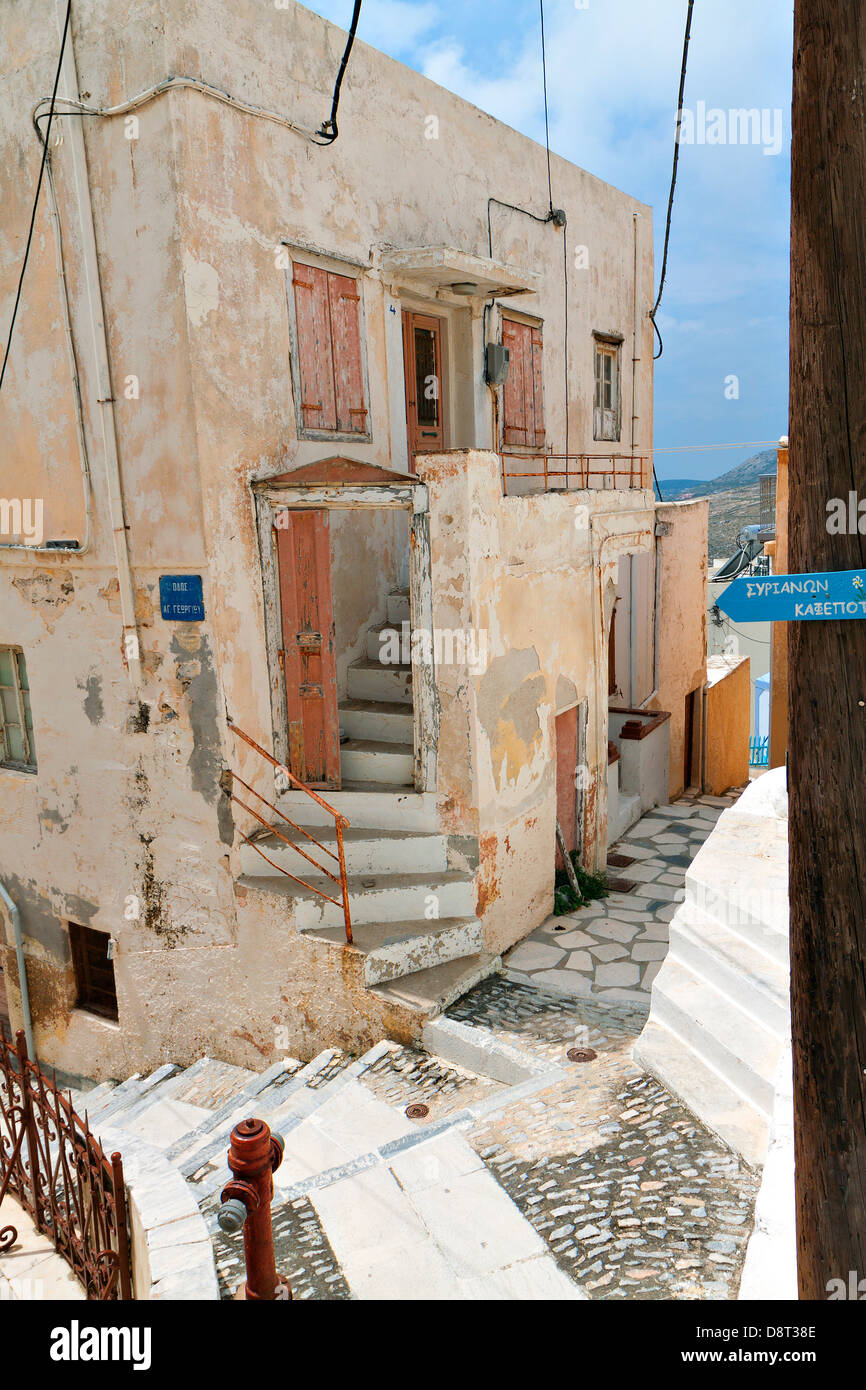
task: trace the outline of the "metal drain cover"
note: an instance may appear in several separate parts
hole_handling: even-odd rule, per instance
[[[425,1118],[429,1113],[429,1106],[423,1103],[413,1103],[406,1107],[405,1114],[407,1118],[414,1119],[418,1119]]]
[[[597,1052],[591,1048],[579,1048],[575,1047],[568,1050],[566,1056],[571,1062],[582,1063],[591,1062],[597,1058]]]

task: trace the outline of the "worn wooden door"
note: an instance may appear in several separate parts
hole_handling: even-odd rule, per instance
[[[281,664],[285,682],[289,766],[291,773],[309,785],[333,789],[340,787],[340,767],[333,606],[331,591],[329,516],[328,510],[285,510],[278,515],[276,529],[282,626]]]
[[[434,453],[444,450],[443,406],[444,394],[441,318],[404,310],[403,317],[404,361],[409,467],[414,472],[417,453]]]

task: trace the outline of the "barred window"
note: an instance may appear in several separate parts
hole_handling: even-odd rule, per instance
[[[24,654],[19,647],[0,647],[0,766],[31,772],[37,770],[29,685]]]

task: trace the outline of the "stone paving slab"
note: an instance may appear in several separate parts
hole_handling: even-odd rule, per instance
[[[720,797],[685,796],[672,805],[654,808],[623,836],[611,851],[634,860],[632,864],[610,869],[610,877],[635,884],[633,892],[616,892],[573,913],[550,918],[503,958],[503,970],[512,981],[607,1003],[629,1003],[648,1012],[652,983],[665,956],[669,922],[684,896],[685,872],[723,811],[737,802],[741,788]]]

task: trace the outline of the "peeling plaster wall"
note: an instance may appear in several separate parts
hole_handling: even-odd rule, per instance
[[[440,708],[437,773],[440,814],[448,834],[478,836],[477,910],[483,921],[486,948],[500,951],[530,932],[552,910],[556,811],[555,721],[559,691],[588,702],[587,760],[590,782],[586,795],[585,858],[592,868],[603,862],[606,845],[607,696],[607,633],[600,620],[600,573],[614,576],[621,555],[651,552],[653,512],[650,494],[589,491],[503,499],[496,455],[468,451],[419,459],[419,472],[430,494],[430,537],[435,629],[483,634],[488,654],[486,669],[474,672],[458,665],[438,664],[435,675]],[[603,571],[598,568],[599,536],[603,536]]]
[[[656,520],[670,527],[670,533],[657,538],[660,570],[659,583],[658,692],[647,708],[670,711],[671,716],[670,755],[670,796],[672,801],[683,792],[685,697],[692,691],[701,689],[706,679],[706,615],[708,559],[708,500],[682,501],[655,505]],[[701,711],[698,699],[695,717],[700,719]]]
[[[102,283],[144,680],[135,693],[126,674],[85,279],[68,139],[52,150],[93,483],[94,538],[87,555],[0,553],[0,643],[24,647],[31,681],[38,773],[0,772],[0,873],[21,905],[40,1057],[76,1075],[120,1076],[170,1056],[186,1062],[203,1050],[251,1065],[273,1054],[275,1027],[285,1025],[300,1056],[326,1042],[375,1036],[383,1008],[359,987],[356,967],[294,936],[286,903],[238,897],[230,815],[217,781],[226,763],[269,791],[254,754],[233,746],[225,711],[268,747],[272,742],[261,568],[249,481],[340,452],[385,466],[403,466],[403,377],[388,333],[399,306],[380,268],[384,248],[444,244],[486,256],[488,196],[544,209],[547,167],[540,146],[359,42],[343,88],[339,140],[331,151],[184,89],[140,107],[135,140],[120,119],[83,121]],[[553,794],[552,733],[557,662],[584,693],[595,659],[588,597],[565,558],[577,546],[584,566],[592,540],[571,527],[572,498],[502,499],[489,457],[466,518],[481,536],[480,505],[495,514],[496,551],[472,541],[472,613],[496,635],[490,678],[443,675],[441,818],[461,844],[481,837],[480,904],[492,943],[547,909]],[[75,0],[73,30],[82,99],[109,106],[175,73],[194,74],[241,98],[316,126],[327,114],[345,34],[300,7],[232,6],[209,0]],[[83,537],[82,489],[52,224],[43,197],[0,415],[0,496],[43,497],[47,538]],[[639,448],[651,443],[652,238],[649,209],[554,156],[553,185],[569,216],[569,244],[589,247],[589,269],[572,272],[569,391],[571,449],[592,450],[592,329],[622,331],[631,354],[633,215],[640,216]],[[298,440],[290,371],[286,273],[275,261],[282,240],[361,263],[372,442],[344,445]],[[39,163],[30,110],[51,89],[56,42],[46,43],[46,12],[24,0],[5,0],[0,18],[0,154],[7,176],[0,216],[0,302],[11,303]],[[494,256],[537,271],[542,289],[514,304],[544,321],[546,427],[554,448],[564,444],[562,234],[494,208]],[[115,936],[120,1026],[75,1010],[65,921],[81,921]],[[481,377],[481,306],[453,305],[453,421],[490,443],[490,400]],[[201,625],[169,624],[159,617],[159,574],[201,573],[207,619]],[[463,539],[441,515],[438,612],[445,620],[469,603],[444,556]],[[589,794],[589,840],[603,843],[603,796]],[[11,1009],[20,1018],[13,953],[4,947]],[[636,495],[603,494],[590,504],[615,511]],[[623,421],[632,415],[631,373],[623,372]],[[439,139],[424,138],[429,114],[439,118]],[[573,614],[565,634],[550,616]]]

